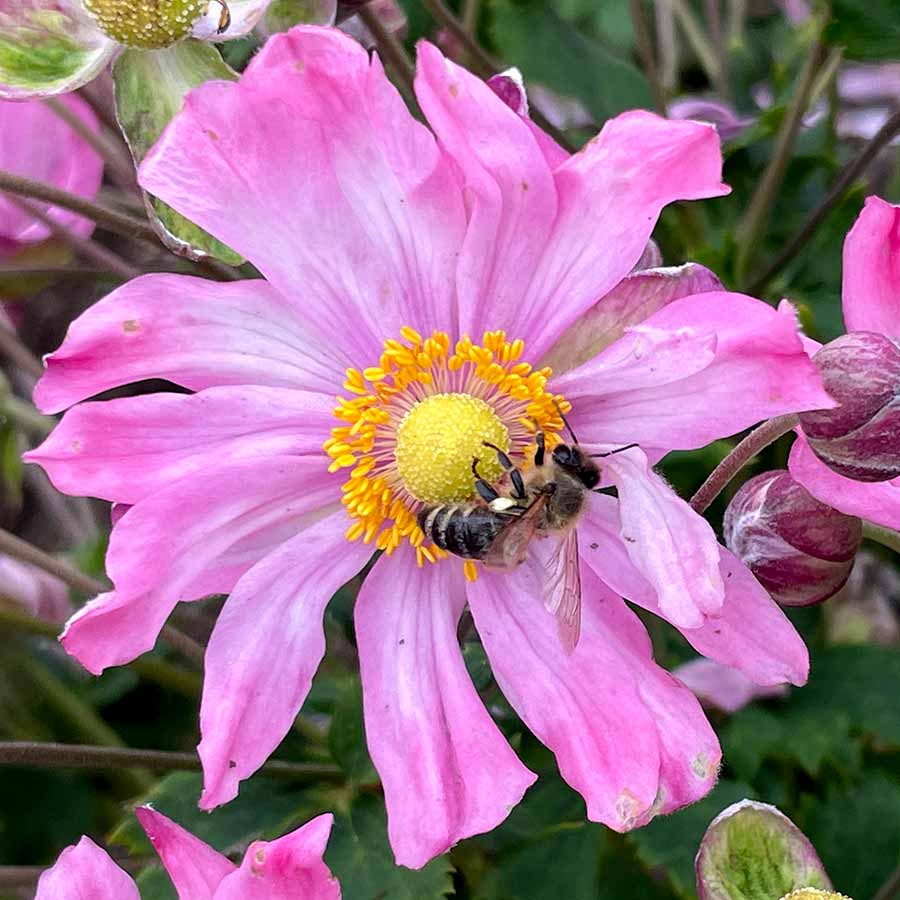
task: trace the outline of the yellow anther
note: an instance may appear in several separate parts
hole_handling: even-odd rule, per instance
[[[475,562],[471,560],[466,560],[463,567],[466,579],[470,582],[475,582],[478,578],[478,571]]]
[[[401,334],[409,343],[417,345],[422,343],[422,336],[416,330],[409,326],[403,326],[401,329]]]

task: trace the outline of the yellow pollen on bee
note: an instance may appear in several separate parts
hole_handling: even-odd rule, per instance
[[[104,33],[117,42],[126,46],[141,49],[160,49],[171,45],[189,35],[194,25],[208,10],[211,0],[84,0],[84,4]]]
[[[543,431],[549,449],[559,443],[562,424],[558,411],[568,412],[572,406],[546,389],[551,369],[536,370],[521,359],[526,347],[520,339],[509,341],[503,331],[486,332],[478,345],[465,334],[454,345],[446,332],[435,331],[427,338],[409,326],[402,327],[401,339],[387,338],[375,366],[347,370],[343,386],[350,396],[338,397],[333,413],[339,422],[323,445],[332,475],[343,471],[342,501],[352,521],[345,532],[349,541],[362,540],[389,555],[405,542],[415,549],[417,566],[438,562],[449,554],[428,541],[417,522],[417,513],[426,506],[472,500],[477,496],[471,462],[477,457],[479,474],[493,485],[504,475],[495,450],[484,446],[485,440],[507,452],[517,465],[528,465],[534,454],[536,431]],[[479,576],[474,561],[465,561],[465,577],[472,582]]]

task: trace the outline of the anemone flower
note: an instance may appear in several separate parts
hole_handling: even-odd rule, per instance
[[[766,684],[805,680],[808,662],[804,643],[748,571],[718,544],[712,530],[651,468],[668,450],[693,448],[787,410],[829,405],[815,367],[803,351],[792,311],[719,290],[681,297],[718,284],[700,266],[634,273],[661,209],[671,201],[723,195],[719,140],[710,125],[669,121],[639,110],[615,118],[580,152],[570,157],[482,81],[421,43],[415,93],[432,131],[413,119],[376,58],[336,30],[309,27],[270,39],[236,83],[212,82],[195,90],[139,172],[144,187],[252,260],[266,280],[220,283],[171,274],[150,274],[121,287],[75,320],[35,392],[41,409],[58,411],[116,385],[160,376],[195,391],[77,404],[34,455],[60,489],[130,505],[113,530],[106,564],[115,589],[89,602],[69,623],[61,641],[93,673],[149,650],[177,601],[230,592],[208,646],[201,718],[205,809],[228,801],[288,733],[325,649],[322,614],[331,595],[382,550],[359,593],[355,613],[368,745],[384,786],[392,845],[399,863],[418,868],[462,838],[496,827],[535,779],[503,738],[469,679],[457,641],[457,624],[467,602],[498,683],[524,722],[556,755],[562,776],[586,798],[588,816],[621,832],[702,796],[715,781],[720,748],[693,695],[653,662],[648,635],[621,595],[675,623],[698,650]],[[562,649],[533,564],[503,574],[445,555],[418,527],[417,514],[426,504],[473,500],[472,458],[490,482],[503,473],[489,439],[521,466],[535,450],[535,428],[558,444],[566,411],[586,453],[640,445],[607,458],[604,473],[619,498],[594,493],[578,528],[584,603],[581,639],[571,654]],[[558,377],[544,359],[583,363]]]
[[[180,900],[290,900],[301,897],[305,900],[340,900],[340,887],[322,859],[334,818],[329,814],[319,816],[293,832],[272,842],[257,841],[251,844],[239,866],[169,819],[148,806],[136,808],[135,813],[167,870]],[[64,850],[53,867],[43,873],[39,880],[35,900],[139,900],[140,894],[133,879],[86,835],[77,844]]]
[[[57,115],[40,101],[14,102],[0,100],[0,169],[48,183],[88,199],[93,199],[100,187],[103,171],[103,162],[97,153]],[[47,239],[52,233],[50,226],[32,216],[11,197],[0,194],[0,258]],[[47,214],[51,220],[82,237],[90,236],[94,226],[92,222],[67,210],[38,204],[39,209]],[[71,96],[59,100],[93,131],[100,127],[89,106],[79,97]]]
[[[869,467],[884,464],[896,468],[900,441],[896,427],[897,399],[897,363],[900,353],[900,206],[890,204],[876,196],[870,196],[846,239],[843,251],[842,305],[845,323],[849,333],[871,338],[884,337],[882,354],[863,349],[856,370],[863,372],[862,363],[867,363],[864,378],[887,389],[887,403],[874,402],[865,412],[868,423],[853,431],[862,440],[870,432],[862,462]],[[900,529],[900,476],[881,481],[860,481],[840,474],[819,459],[801,427],[791,451],[789,462],[790,472],[815,498],[843,512],[895,530]],[[878,438],[877,453],[871,439]]]
[[[126,47],[144,50],[162,50],[185,38],[192,37],[204,40],[227,41],[248,34],[262,18],[272,0],[159,0],[153,4],[133,3],[128,0],[0,0],[0,98],[44,97],[70,92],[92,80]],[[334,21],[337,0],[306,0],[308,20],[328,24]]]

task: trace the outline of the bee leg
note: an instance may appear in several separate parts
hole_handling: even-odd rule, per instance
[[[543,431],[537,431],[536,436],[536,450],[534,458],[534,465],[537,467],[544,465],[545,459],[545,452],[546,448],[545,443],[545,436]]]
[[[475,486],[477,491],[483,500],[489,504],[501,497],[498,493],[479,473],[477,468],[479,460],[478,457],[473,457],[472,466],[472,471],[475,477]]]
[[[495,445],[485,441],[483,444],[497,452],[498,460],[505,471],[509,473],[513,488],[513,495],[516,499],[523,500],[527,499],[524,483],[521,473],[505,452]]]

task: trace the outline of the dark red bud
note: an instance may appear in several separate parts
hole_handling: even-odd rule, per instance
[[[777,602],[786,606],[801,606],[823,601],[838,591],[848,579],[862,536],[861,520],[842,513],[816,500],[783,469],[762,474],[751,479],[740,488],[726,510],[723,527],[726,544],[744,562]]]
[[[800,413],[800,422],[812,450],[821,461],[839,474],[857,481],[874,482],[890,480],[900,475],[900,346],[885,335],[872,332],[854,332],[842,336],[819,350],[813,359],[822,373],[825,390],[841,405],[833,409]]]

